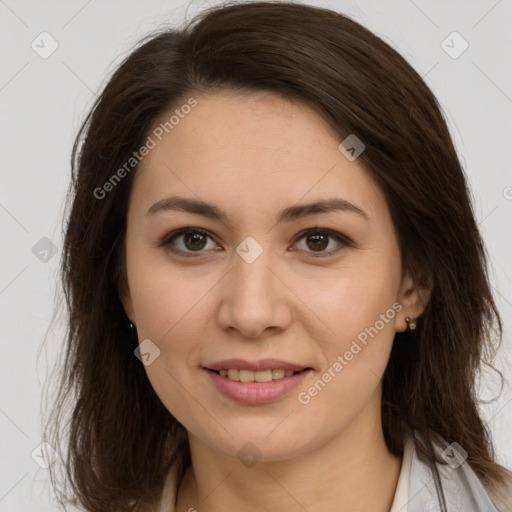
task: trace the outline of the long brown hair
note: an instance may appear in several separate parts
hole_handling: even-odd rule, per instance
[[[399,241],[404,270],[414,273],[418,283],[427,278],[433,283],[432,294],[416,330],[396,334],[390,360],[383,379],[382,420],[386,442],[391,453],[402,454],[404,434],[416,430],[431,440],[436,432],[449,442],[458,442],[469,454],[468,462],[484,484],[502,483],[506,471],[495,462],[490,436],[478,412],[475,379],[482,362],[491,360],[502,338],[502,323],[489,286],[485,249],[476,224],[467,183],[438,102],[418,73],[391,46],[350,18],[327,9],[289,2],[242,2],[209,8],[180,29],[166,29],[145,38],[114,72],[79,131],[72,153],[72,175],[61,271],[69,322],[59,395],[48,423],[46,440],[56,446],[66,437],[65,477],[72,489],[58,494],[63,503],[72,495],[88,511],[140,510],[142,506],[152,503],[162,488],[166,473],[176,457],[187,457],[186,432],[161,403],[133,351],[137,346],[118,295],[123,278],[127,205],[136,166],[101,195],[97,192],[141,147],[157,117],[179,105],[183,98],[215,90],[264,91],[307,101],[337,132],[341,140],[354,133],[366,146],[359,158],[385,193]]]

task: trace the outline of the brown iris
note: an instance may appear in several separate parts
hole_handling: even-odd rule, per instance
[[[314,240],[313,245],[308,244],[309,249],[317,249],[322,250],[326,248],[328,244],[328,235],[324,234],[320,234],[316,233],[317,234],[311,234],[306,237],[306,241],[313,240]]]
[[[185,233],[183,236],[184,243],[187,248],[191,250],[200,250],[204,248],[206,244],[207,236],[200,233],[193,232],[191,233]],[[190,241],[191,245],[188,245]]]

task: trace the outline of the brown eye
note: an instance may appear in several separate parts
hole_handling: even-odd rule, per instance
[[[316,234],[307,235],[306,240],[307,240],[307,244],[309,248],[315,251],[319,250],[321,251],[325,249],[328,245],[329,240],[328,235],[324,234],[318,234],[314,233]]]
[[[207,237],[200,233],[192,232],[183,234],[183,243],[187,249],[194,250],[200,250],[204,248],[206,244]]]
[[[186,228],[174,232],[166,236],[161,243],[162,246],[168,246],[171,251],[178,253],[184,256],[192,256],[201,255],[207,247],[208,239],[211,239],[210,235],[204,230],[197,228]],[[213,243],[213,248],[218,246]]]
[[[307,230],[297,239],[299,241],[304,239],[305,243],[304,242],[305,248],[300,248],[309,254],[313,257],[326,257],[336,253],[344,247],[353,245],[349,239],[334,231],[316,228],[314,229]],[[338,248],[336,248],[329,250],[324,250],[331,245],[332,240],[336,240]]]

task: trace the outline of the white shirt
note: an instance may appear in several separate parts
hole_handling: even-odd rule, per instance
[[[393,502],[390,512],[407,512],[409,499],[409,485],[412,461],[414,450],[414,443],[411,437],[407,437],[404,447],[401,468]]]

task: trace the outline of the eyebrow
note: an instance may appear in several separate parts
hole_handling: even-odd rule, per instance
[[[365,220],[369,220],[368,214],[359,207],[344,199],[338,198],[332,198],[302,205],[296,205],[286,208],[279,212],[276,218],[276,223],[290,222],[303,217],[314,214],[334,212],[350,212],[362,216]],[[220,221],[229,224],[228,215],[221,209],[214,205],[195,199],[177,196],[167,198],[163,199],[152,205],[147,212],[145,216],[151,216],[159,212],[168,211],[182,211],[201,215],[205,217]]]

